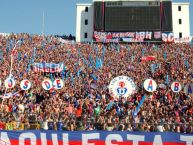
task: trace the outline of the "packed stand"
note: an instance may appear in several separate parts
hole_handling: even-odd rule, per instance
[[[53,36],[43,36],[24,34],[6,36],[0,36],[0,78],[2,82],[9,76],[11,59],[10,58],[11,53],[14,54],[14,59],[12,76],[17,82],[16,86],[12,89],[6,90],[14,94],[12,98],[2,99],[6,89],[2,83],[0,93],[1,97],[0,106],[0,128],[9,130],[30,129],[59,130],[67,130],[71,131],[80,130],[106,130],[111,131],[115,130],[140,131],[152,132],[157,131],[161,132],[166,131],[188,133],[193,133],[193,94],[186,94],[182,91],[179,93],[173,93],[170,86],[173,81],[179,81],[183,86],[188,83],[193,83],[193,49],[191,45],[187,44],[163,44],[159,45],[153,44],[80,44],[63,43],[57,38]],[[133,95],[127,98],[114,99],[108,90],[108,85],[113,78],[121,75],[128,76],[132,78],[137,87],[137,92]],[[37,73],[33,71],[33,62],[49,62],[58,63],[63,62],[65,66],[65,70],[60,73]],[[46,78],[50,78],[51,74],[55,78],[63,78],[65,85],[62,90],[45,91],[42,87],[41,82]],[[145,91],[143,87],[143,82],[148,78],[153,78],[159,84],[164,84],[166,87],[158,87],[156,91],[152,94]],[[26,78],[32,82],[31,90],[25,91],[20,90],[20,81]],[[145,93],[148,97],[145,101],[136,117],[134,118],[132,114]],[[144,56],[155,56],[157,60],[144,62],[140,59]],[[101,66],[96,66],[96,59],[103,58]],[[158,64],[159,67],[152,71],[151,64]],[[12,50],[18,40],[19,41],[14,52]],[[33,53],[35,47],[36,49],[36,54],[34,59]]]

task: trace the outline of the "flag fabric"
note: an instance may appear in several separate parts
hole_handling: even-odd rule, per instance
[[[54,78],[52,73],[50,73],[50,79],[52,82],[53,83],[54,82]]]
[[[96,70],[97,70],[102,67],[103,63],[101,58],[96,57],[96,62],[95,66]]]
[[[26,72],[27,74],[31,69],[30,62],[28,62]]]
[[[165,83],[167,85],[169,85],[169,75],[167,73]]]
[[[69,75],[69,71],[67,71],[66,75],[66,79],[68,79]]]
[[[167,58],[167,54],[165,50],[164,52],[164,60],[165,62]]]
[[[14,48],[13,47],[13,41],[11,40],[9,41],[10,49]]]
[[[6,40],[6,53],[9,53],[10,48],[9,45],[9,40]]]
[[[0,62],[4,61],[3,60],[3,52],[4,51],[0,50]]]
[[[107,106],[107,110],[110,110],[114,104],[113,100],[112,102],[111,100]]]
[[[91,74],[91,76],[95,82],[96,81],[99,79],[93,74]]]
[[[99,60],[99,65],[101,69],[103,65],[103,62],[101,58]]]
[[[21,52],[18,52],[18,61],[22,60],[21,59]]]
[[[103,62],[104,60],[106,50],[106,48],[103,44],[102,51],[102,57],[101,58]]]
[[[145,102],[146,96],[144,95],[140,101],[139,105],[138,105],[133,113],[133,117],[137,116],[138,112],[139,112],[140,108],[143,104]]]
[[[187,59],[184,60],[184,64],[187,70],[188,68],[189,70],[189,63]]]
[[[142,56],[146,55],[145,54],[145,48],[143,48],[142,51]]]
[[[79,69],[77,73],[78,78],[79,77],[82,71],[82,69]]]
[[[141,60],[144,61],[151,61],[156,60],[156,57],[154,56],[145,56],[147,57],[142,57]]]
[[[99,59],[100,58],[96,57],[96,62],[95,67],[97,71],[100,67],[99,60]]]
[[[89,56],[90,67],[91,65],[91,68],[94,64],[94,61],[91,53]]]
[[[65,66],[62,71],[62,79],[64,82],[65,74]]]
[[[154,74],[156,69],[158,68],[158,64],[151,64],[151,73],[153,73]]]

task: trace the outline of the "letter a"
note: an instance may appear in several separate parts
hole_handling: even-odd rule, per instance
[[[152,80],[150,80],[147,90],[150,90],[150,88],[152,92],[153,90]]]

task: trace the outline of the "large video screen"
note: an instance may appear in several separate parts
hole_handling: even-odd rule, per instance
[[[160,30],[160,12],[159,7],[107,7],[105,10],[105,31],[128,31],[128,30],[132,31],[151,30]]]
[[[158,1],[109,1],[107,2],[95,2],[94,5],[94,30],[98,31],[115,32],[120,32],[141,31],[164,31],[168,32],[173,31],[172,22],[172,5],[171,1],[165,1],[161,3]]]

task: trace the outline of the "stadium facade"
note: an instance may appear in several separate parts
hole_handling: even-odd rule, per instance
[[[81,3],[77,4],[76,30],[76,42],[89,42],[93,41],[102,42],[116,42],[120,41],[133,42],[151,41],[178,42],[186,42],[191,39],[190,32],[189,7],[190,3],[184,2],[179,2],[177,3],[170,0],[112,0],[93,0],[93,3]]]

